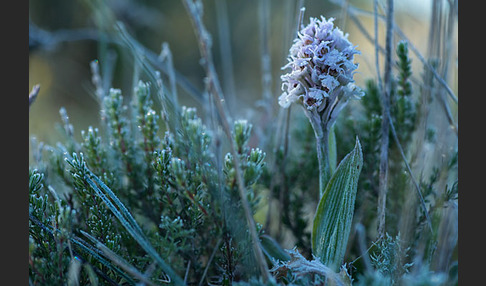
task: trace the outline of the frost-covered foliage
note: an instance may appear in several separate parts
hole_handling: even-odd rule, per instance
[[[106,283],[122,278],[130,283],[137,279],[150,279],[139,273],[130,278],[124,271],[135,267],[140,271],[151,266],[153,282],[164,281],[183,282],[181,277],[186,268],[191,270],[190,276],[185,276],[186,282],[217,276],[224,280],[232,281],[238,277],[246,277],[247,260],[252,258],[246,240],[244,215],[240,210],[231,156],[227,153],[223,169],[217,169],[209,149],[212,137],[198,116],[196,109],[183,107],[180,114],[181,128],[176,134],[167,131],[161,138],[157,132],[158,118],[152,109],[152,101],[148,99],[150,85],[141,81],[136,88],[137,102],[133,106],[134,113],[130,116],[128,106],[124,106],[121,91],[112,89],[103,104],[109,133],[102,136],[96,127],[81,132],[83,140],[73,154],[63,153],[65,159],[56,166],[68,172],[67,176],[56,179],[50,168],[41,171],[33,167],[30,172],[30,213],[31,269],[33,282],[41,284],[55,275],[60,284],[66,283],[70,277],[67,273],[71,264],[78,260],[99,276],[95,281]],[[234,124],[234,140],[237,145],[251,208],[255,213],[260,196],[255,186],[265,167],[265,153],[257,148],[249,148],[248,141],[251,135],[251,124],[241,119]],[[47,149],[62,152],[66,149],[60,144],[57,148],[51,147],[38,151],[44,154]],[[79,281],[89,282],[96,276],[82,276]],[[46,264],[47,255],[58,258]]]
[[[400,40],[393,55],[396,65],[390,76],[390,118],[384,113],[383,88],[371,75],[363,89],[355,86],[354,75],[358,67],[353,56],[359,53],[331,18],[309,18],[309,25],[302,25],[289,51],[287,68],[291,71],[281,77],[283,93],[275,96],[267,111],[300,103],[304,109],[259,122],[259,118],[229,118],[210,52],[212,40],[202,21],[202,2],[186,0],[185,4],[199,39],[206,88],[200,97],[202,108],[178,105],[176,85],[184,82],[174,68],[168,46],[164,44],[163,55],[157,61],[118,23],[112,34],[118,38],[112,45],[122,45],[136,61],[132,90],[124,90],[111,86],[110,75],[99,75],[98,60],[91,63],[95,94],[99,102],[99,126],[90,126],[85,130],[75,130],[64,107],[60,111],[62,141],[53,146],[31,139],[32,159],[29,170],[29,280],[32,285],[397,285],[457,285],[457,215],[458,209],[457,152],[452,148],[440,153],[440,159],[418,167],[414,165],[437,144],[434,126],[430,126],[427,105],[435,99],[426,96],[432,86],[433,70],[424,71],[424,85],[414,76],[409,51],[410,43]],[[380,236],[376,229],[381,160],[380,145],[384,138],[389,139],[388,195],[385,208],[386,226],[384,235]],[[393,129],[387,135],[382,129],[384,120],[389,120]],[[354,105],[343,108],[351,98],[361,98]],[[32,101],[40,90],[33,90]],[[422,175],[413,175],[418,168]]]

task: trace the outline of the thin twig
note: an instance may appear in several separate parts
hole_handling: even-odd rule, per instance
[[[272,176],[270,183],[269,190],[272,192],[279,179],[282,187],[281,188],[286,188],[285,179],[285,166],[286,150],[288,150],[288,142],[289,122],[291,106],[286,109],[280,109],[278,115],[277,125],[276,129],[275,142],[274,155],[272,162],[271,170],[279,170],[278,176]],[[269,204],[269,210],[267,211],[267,215],[265,225],[265,229],[267,233],[271,222],[271,214],[270,207],[272,202],[270,199]],[[283,193],[282,189],[279,190],[278,206],[281,212],[283,209]],[[281,232],[282,220],[278,220],[277,233],[276,237],[279,237]],[[280,157],[279,153],[283,148],[282,160],[280,161],[277,159]],[[282,133],[282,128],[283,130],[283,136]]]
[[[374,37],[375,57],[375,63],[378,82],[379,89],[382,91],[383,84],[380,72],[379,55],[380,47],[378,39],[378,0],[374,0],[374,31],[375,37]]]
[[[341,8],[340,21],[340,26],[341,30],[345,31],[346,29],[346,20],[348,12],[349,0],[345,0],[342,2],[344,2]]]
[[[282,147],[283,149],[282,160],[279,168],[280,172],[280,176],[282,189],[279,192],[279,201],[280,211],[284,211],[287,209],[284,203],[284,198],[287,194],[288,188],[286,182],[285,166],[287,165],[285,163],[288,153],[290,137],[289,133],[290,129],[291,105],[283,112],[281,112],[283,121],[283,126],[284,132],[282,137],[277,136],[277,139],[280,144],[279,148],[276,148],[275,152],[277,153],[274,160],[274,168],[275,170],[278,158],[278,153]],[[298,14],[296,14],[296,21],[292,35],[297,38],[298,32],[303,25],[303,21],[305,10],[304,4],[304,0],[300,0],[297,7]],[[278,220],[278,234],[281,235],[282,220]],[[273,190],[274,183],[276,182],[272,178],[270,190]],[[289,212],[285,212],[287,216]],[[268,218],[271,217],[269,213]],[[274,177],[276,180],[277,176]],[[289,224],[291,225],[290,219]],[[277,129],[280,131],[280,128]]]
[[[189,273],[191,262],[191,260],[189,260],[187,265],[186,270],[184,277],[184,284],[187,285],[187,280]]]
[[[349,15],[349,16],[351,19],[355,24],[360,31],[365,37],[369,42],[373,43],[376,41],[375,40],[370,34],[367,30],[367,29],[361,22],[356,15],[351,11],[354,11],[350,8],[348,8],[350,12]],[[377,47],[380,52],[380,53],[385,54],[385,50],[382,46],[378,45]]]
[[[281,183],[281,187],[279,191],[279,198],[280,212],[285,216],[289,216],[289,212],[288,210],[289,204],[285,202],[288,201],[288,191],[287,176],[285,172],[285,168],[288,155],[288,149],[290,138],[289,134],[291,109],[290,106],[285,112],[284,132],[283,143],[282,158],[281,163],[279,167]],[[279,220],[278,231],[279,229],[279,235],[281,235],[281,232],[283,220]],[[292,231],[295,228],[292,226],[292,222],[289,218],[288,222]]]
[[[443,108],[446,115],[446,117],[450,126],[456,135],[457,137],[458,135],[458,127],[456,123],[454,121],[452,113],[448,104],[446,100],[442,95],[442,92],[439,96],[439,100]]]
[[[234,77],[233,58],[231,44],[231,37],[230,33],[229,24],[227,2],[226,0],[217,0],[215,3],[218,28],[219,40],[219,45],[221,52],[222,73],[223,85],[222,87],[225,95],[225,99],[228,103],[229,111],[232,112],[231,107],[235,104],[236,94],[235,82]]]
[[[271,58],[269,50],[270,40],[270,19],[269,15],[270,11],[270,4],[269,0],[261,0],[259,3],[259,24],[260,37],[261,63],[262,87],[262,95],[263,103],[265,110],[265,116],[268,118],[273,118],[273,112],[272,105],[274,98],[272,97],[271,86],[272,82],[271,65]]]
[[[431,220],[428,214],[423,196],[419,185],[413,174],[402,147],[399,141],[399,139],[394,126],[392,118],[390,113],[388,112],[387,116],[386,116],[388,119],[390,124],[390,128],[395,142],[402,158],[406,166],[407,170],[414,185],[420,200],[421,205],[425,214],[427,221],[427,222],[432,233],[433,233],[433,230]]]
[[[177,84],[175,73],[176,72],[174,67],[173,58],[171,51],[167,42],[163,42],[162,44],[161,51],[159,58],[162,62],[165,62],[167,69],[167,74],[169,79],[170,87],[171,94],[176,106],[178,106]]]
[[[30,108],[30,107],[37,97],[40,89],[40,85],[38,84],[36,85],[34,85],[31,92],[29,94],[29,110]]]
[[[100,73],[99,62],[98,60],[94,60],[90,62],[90,67],[92,75],[91,80],[92,83],[95,87],[95,96],[99,103],[103,103],[104,94],[103,83],[102,78]]]
[[[359,222],[356,226],[356,230],[358,238],[358,245],[361,252],[361,255],[352,261],[350,264],[354,264],[358,259],[363,258],[363,263],[365,267],[365,271],[372,271],[373,269],[368,253],[370,250],[381,238],[380,238],[375,242],[372,243],[370,247],[366,249],[365,245],[366,245],[365,241],[366,239],[365,230],[364,226],[360,223]]]
[[[299,12],[297,22],[296,30],[294,34],[297,36],[298,32],[303,28],[303,21],[305,10],[306,10],[304,4],[304,0],[301,0],[299,3]]]
[[[454,3],[449,3],[450,7],[447,21],[447,25],[445,25],[445,29],[444,33],[446,45],[443,51],[444,55],[441,58],[445,59],[441,73],[443,78],[447,78],[447,74],[449,70],[450,55],[452,48],[452,42],[453,36],[452,34],[454,29],[453,25],[455,22],[455,17],[457,9],[457,0],[455,0]],[[438,96],[445,113],[450,126],[451,126],[457,137],[458,134],[458,129],[457,125],[454,121],[449,105],[444,95],[441,91]]]
[[[102,243],[98,241],[93,237],[83,231],[81,231],[85,236],[89,236],[89,238],[96,241],[96,247],[98,247],[107,258],[131,275],[146,284],[156,286],[149,278],[132,266],[126,261],[107,247]],[[171,281],[166,281],[169,282]]]
[[[168,95],[160,77],[160,72],[154,69],[154,68],[146,59],[147,55],[144,51],[145,48],[132,37],[127,31],[124,24],[118,21],[115,27],[118,34],[119,38],[132,53],[135,59],[142,67],[146,74],[155,85],[159,101],[161,105],[163,114],[171,120],[165,120],[168,129],[175,133],[178,129],[180,125],[180,108],[175,101],[173,97]],[[167,70],[167,66],[159,60],[158,56],[154,55],[156,58],[156,62],[162,67]]]
[[[199,286],[202,286],[204,281],[204,279],[206,275],[210,265],[216,253],[219,248],[221,241],[221,237],[216,244],[214,249],[208,261],[202,276],[199,283]]]
[[[270,277],[267,264],[261,248],[258,236],[256,231],[256,227],[247,198],[239,161],[235,146],[235,143],[232,137],[227,115],[226,109],[223,105],[224,99],[223,95],[214,66],[210,49],[210,42],[209,35],[202,22],[201,15],[202,4],[200,1],[184,0],[183,3],[189,15],[198,40],[199,47],[203,60],[203,65],[206,71],[207,78],[208,82],[209,90],[214,96],[214,102],[217,108],[224,131],[230,142],[230,150],[232,155],[235,168],[235,174],[242,206],[245,214],[256,260],[260,269],[264,282],[268,281]]]
[[[384,73],[384,85],[382,95],[383,117],[381,129],[381,142],[380,153],[379,176],[378,212],[378,236],[380,237],[384,235],[385,231],[386,200],[387,192],[388,166],[389,131],[390,125],[387,115],[390,111],[390,104],[391,82],[392,78],[391,71],[391,62],[393,33],[393,0],[387,0],[387,7],[386,38],[385,70]]]

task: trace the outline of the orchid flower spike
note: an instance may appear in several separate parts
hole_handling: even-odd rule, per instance
[[[299,31],[298,35],[289,51],[288,64],[281,69],[290,69],[290,72],[281,76],[283,92],[279,98],[279,104],[286,109],[291,103],[301,102],[303,106],[314,114],[319,114],[323,123],[328,123],[332,125],[339,112],[351,98],[360,99],[364,94],[354,83],[353,77],[358,66],[354,62],[354,55],[361,53],[347,40],[348,35],[343,33],[339,28],[334,27],[333,18],[327,20],[321,15],[321,19],[315,18],[310,18],[310,23]]]

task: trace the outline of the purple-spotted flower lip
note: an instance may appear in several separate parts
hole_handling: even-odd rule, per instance
[[[354,62],[354,54],[360,54],[348,39],[348,35],[343,33],[339,28],[334,27],[333,18],[325,19],[322,15],[321,18],[310,18],[310,23],[299,31],[298,35],[289,51],[288,63],[281,69],[290,69],[290,72],[281,76],[283,92],[279,98],[279,104],[286,109],[294,102],[300,101],[309,110],[315,110],[322,113],[326,107],[346,102],[351,98],[360,98],[364,93],[354,85],[353,77],[358,66]]]

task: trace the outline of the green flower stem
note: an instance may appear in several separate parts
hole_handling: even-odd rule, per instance
[[[324,131],[318,138],[316,135],[316,142],[317,152],[319,167],[319,198],[321,198],[328,182],[331,176],[331,172],[329,160],[329,133],[327,129],[325,133]]]
[[[316,138],[316,145],[319,168],[319,199],[321,198],[328,182],[332,174],[330,159],[330,151],[329,138],[331,133],[334,134],[334,129],[329,127],[328,122],[322,120],[315,110],[309,110],[305,109],[305,113],[309,120],[314,131]],[[332,146],[333,160],[335,164],[335,140],[332,140]]]
[[[335,172],[337,164],[337,156],[336,139],[334,129],[334,125],[330,127],[329,131],[328,142],[329,166],[331,175]]]

